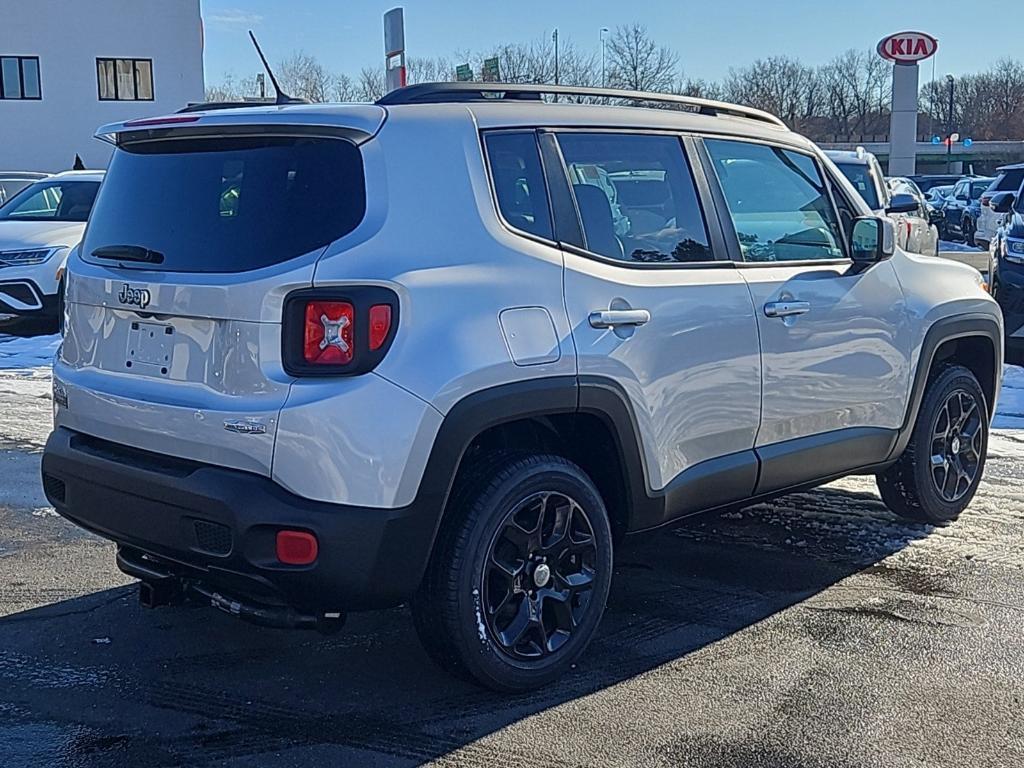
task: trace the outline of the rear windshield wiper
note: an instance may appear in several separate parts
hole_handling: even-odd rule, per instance
[[[164,254],[141,246],[133,245],[109,245],[94,249],[91,255],[96,258],[123,261],[141,262],[155,264],[161,264],[164,260]]]

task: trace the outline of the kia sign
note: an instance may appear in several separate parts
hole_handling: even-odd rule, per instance
[[[877,48],[878,53],[884,58],[899,64],[912,64],[931,57],[936,53],[938,45],[937,39],[925,33],[908,31],[890,35],[879,42]]]

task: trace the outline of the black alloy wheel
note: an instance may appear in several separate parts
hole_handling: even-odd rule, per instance
[[[499,527],[490,545],[481,583],[483,616],[488,632],[503,652],[516,659],[535,660],[557,653],[571,637],[587,610],[594,589],[598,557],[593,527],[584,509],[569,495],[556,492],[538,492],[524,499],[509,513]]]
[[[943,500],[950,503],[959,501],[972,486],[981,466],[983,416],[981,407],[973,395],[965,390],[956,390],[948,396],[936,415],[932,430],[932,445],[930,456],[932,478],[936,489]]]

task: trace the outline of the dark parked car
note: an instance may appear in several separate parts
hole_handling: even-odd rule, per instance
[[[994,181],[994,177],[962,178],[955,186],[952,194],[943,206],[943,220],[940,227],[944,237],[951,239],[961,239],[971,246],[975,246],[975,235],[981,208],[981,198]]]
[[[993,194],[990,202],[991,210],[1003,220],[993,239],[990,260],[990,292],[1002,309],[1004,319],[1006,351],[1005,362],[1024,366],[1024,189],[1019,189],[1015,192],[1004,191]]]

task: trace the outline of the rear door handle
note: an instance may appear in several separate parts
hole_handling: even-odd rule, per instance
[[[764,307],[764,313],[767,317],[774,318],[782,318],[804,314],[810,311],[811,307],[810,303],[805,301],[796,301],[790,300],[786,301],[768,302]]]
[[[589,316],[589,323],[593,328],[604,329],[625,326],[640,326],[649,322],[651,318],[650,311],[643,309],[615,310],[610,309],[591,312]]]

